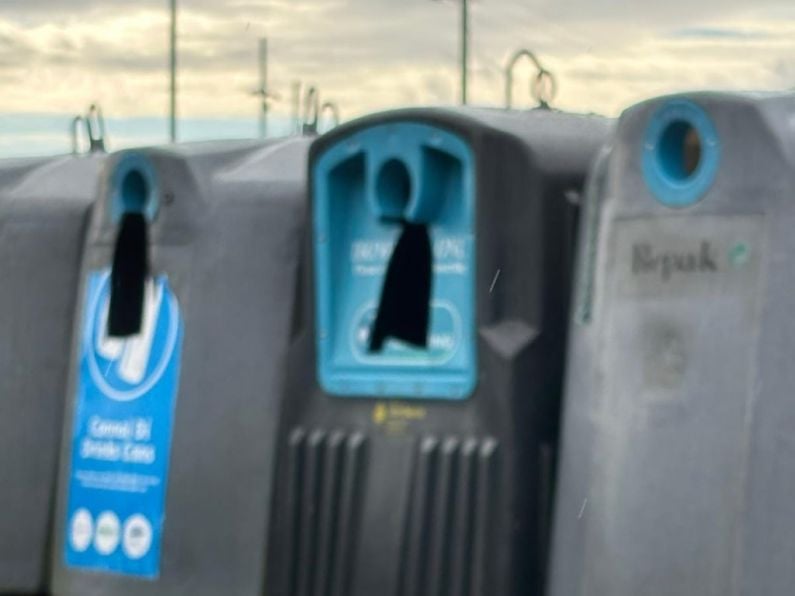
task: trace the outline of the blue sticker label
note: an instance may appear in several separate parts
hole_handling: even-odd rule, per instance
[[[178,303],[164,276],[148,282],[141,332],[134,337],[122,339],[108,337],[106,330],[110,291],[110,273],[92,273],[89,278],[81,341],[66,528],[65,558],[67,566],[151,578],[158,577],[171,439],[178,384],[183,328]]]

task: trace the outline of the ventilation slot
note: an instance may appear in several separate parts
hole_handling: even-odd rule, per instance
[[[146,281],[149,274],[148,256],[147,252],[148,244],[147,222],[142,212],[123,214],[120,224],[114,251],[111,278],[111,287],[108,320],[108,334],[112,337],[128,337],[139,333],[142,325]]]
[[[289,438],[289,458],[288,501],[290,505],[288,522],[285,596],[348,596],[355,547],[354,538],[357,532],[360,496],[362,488],[366,450],[366,438],[360,433],[350,434],[317,430],[309,434],[302,429],[295,429]]]
[[[449,438],[444,441],[429,436],[421,442],[417,457],[404,533],[404,545],[401,566],[401,584],[399,592],[400,596],[486,596],[490,594],[489,571],[486,567],[491,506],[490,493],[495,484],[497,442],[492,439],[481,440]]]

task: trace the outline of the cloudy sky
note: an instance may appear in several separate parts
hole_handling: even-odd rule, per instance
[[[257,104],[249,92],[257,84],[257,39],[266,36],[270,41],[270,86],[280,96],[273,106],[273,131],[289,128],[291,82],[298,80],[318,86],[324,99],[337,101],[346,119],[374,110],[406,105],[455,103],[457,95],[458,0],[180,0],[180,110],[182,138],[244,137],[256,134]],[[795,88],[795,1],[779,0],[472,0],[472,103],[500,105],[503,93],[502,68],[512,49],[530,47],[559,78],[558,108],[616,114],[625,106],[651,95],[698,88],[779,90]],[[162,142],[166,139],[168,0],[0,0],[0,156],[67,151],[69,118],[97,100],[105,110],[113,149],[136,144]],[[529,65],[518,68],[515,95],[518,105],[531,105],[528,89]]]

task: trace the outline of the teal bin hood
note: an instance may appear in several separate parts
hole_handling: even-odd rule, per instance
[[[332,395],[353,397],[385,395],[410,398],[464,399],[471,393],[476,382],[476,354],[473,292],[475,273],[474,196],[475,175],[470,147],[457,135],[420,122],[400,122],[370,127],[333,144],[319,157],[312,171],[317,332],[318,376],[323,388]],[[392,338],[387,339],[382,350],[371,350],[370,340],[389,263],[402,229],[406,224],[426,227],[430,239],[432,255],[429,327],[425,348]],[[414,261],[408,265],[419,270],[423,264]],[[416,283],[411,275],[400,283]],[[400,294],[403,288],[391,288]]]

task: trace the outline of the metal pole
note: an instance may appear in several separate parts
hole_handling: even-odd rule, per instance
[[[177,103],[177,0],[170,0],[170,99],[169,128],[169,137],[171,142],[175,143],[177,139],[176,115]]]
[[[462,105],[467,105],[468,97],[468,81],[469,59],[469,0],[460,0],[462,9],[461,20],[461,101]]]
[[[268,112],[269,108],[268,103],[269,94],[268,87],[267,67],[268,55],[268,42],[266,37],[259,40],[259,65],[260,89],[262,101],[260,119],[260,138],[267,138]]]
[[[302,86],[301,81],[293,81],[292,86],[291,109],[291,117],[294,134],[301,134],[300,111],[301,92]]]

